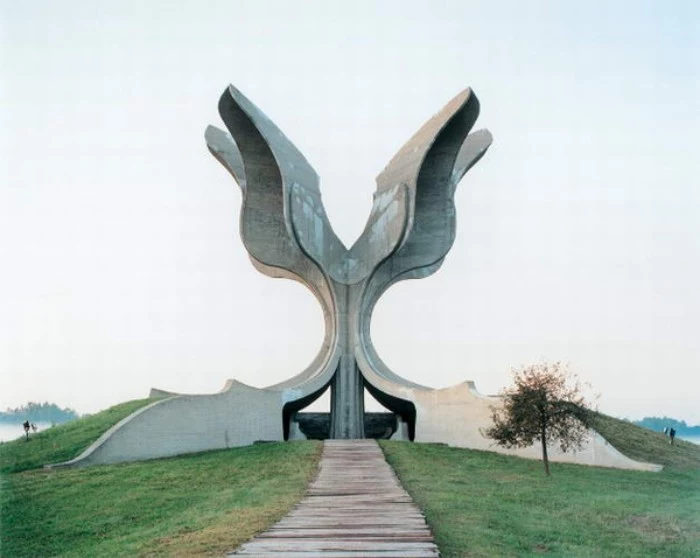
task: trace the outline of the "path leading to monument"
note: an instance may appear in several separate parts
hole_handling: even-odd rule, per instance
[[[423,515],[403,488],[374,440],[329,440],[325,442],[318,476],[310,485],[304,498],[289,514],[271,528],[240,547],[228,556],[271,557],[288,557],[385,558],[390,557],[419,558],[440,556]]]

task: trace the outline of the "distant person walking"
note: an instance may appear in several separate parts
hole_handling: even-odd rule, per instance
[[[25,430],[26,441],[28,441],[29,436],[30,424],[28,420],[23,423],[24,432]]]
[[[672,445],[674,444],[674,440],[676,433],[675,429],[672,426],[669,430],[670,444]]]

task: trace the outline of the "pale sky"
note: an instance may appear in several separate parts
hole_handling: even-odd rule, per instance
[[[44,399],[88,413],[147,394],[151,386],[191,393],[217,392],[229,377],[260,387],[288,378],[307,366],[321,345],[321,309],[308,290],[293,281],[271,279],[254,271],[237,233],[241,196],[234,182],[207,150],[203,137],[207,124],[221,125],[216,109],[220,93],[232,82],[267,114],[303,152],[320,175],[323,198],[333,227],[348,246],[360,234],[369,213],[376,176],[411,135],[460,90],[471,85],[483,107],[477,126],[493,132],[493,147],[460,184],[457,195],[458,237],[442,269],[431,278],[397,284],[378,302],[371,331],[378,351],[388,365],[405,378],[439,388],[472,379],[483,393],[495,393],[510,382],[510,368],[544,359],[565,361],[600,394],[599,409],[617,416],[669,415],[700,424],[700,155],[700,4],[696,2],[258,2],[13,2],[0,3],[0,408]]]

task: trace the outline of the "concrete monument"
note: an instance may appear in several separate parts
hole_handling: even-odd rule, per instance
[[[437,390],[405,380],[388,368],[375,351],[370,335],[371,312],[381,295],[397,281],[427,277],[438,270],[455,240],[454,192],[463,175],[485,154],[493,139],[486,129],[469,134],[479,115],[479,101],[469,88],[455,97],[404,145],[378,177],[372,210],[362,235],[347,249],[331,228],[322,203],[317,173],[283,133],[243,94],[231,85],[219,99],[219,112],[229,133],[210,125],[205,134],[208,148],[238,183],[243,195],[239,233],[255,267],[268,276],[295,279],[309,288],[321,304],[325,320],[325,337],[319,354],[305,370],[286,381],[260,390],[231,380],[220,393],[211,395],[179,395],[155,389],[151,394],[159,399],[119,423],[77,458],[65,465],[83,465],[152,458],[249,444],[257,440],[286,440],[303,437],[294,416],[329,388],[331,392],[330,438],[364,438],[364,388],[396,416],[399,422],[394,439],[450,443],[458,446],[504,451],[482,435],[481,430],[490,424],[490,408],[499,399],[480,395],[471,382]],[[624,457],[593,432],[587,447],[575,454],[555,453],[551,459],[641,469],[651,467]],[[539,457],[536,449],[508,451],[520,455]]]

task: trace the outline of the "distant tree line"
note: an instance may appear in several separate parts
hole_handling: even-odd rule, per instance
[[[634,424],[657,432],[663,432],[665,428],[674,428],[677,435],[684,436],[700,436],[700,426],[690,426],[684,421],[666,417],[644,417],[643,419],[636,421],[630,421]]]
[[[25,405],[15,408],[7,408],[4,412],[0,412],[0,422],[8,423],[25,422],[23,421],[35,422],[56,423],[54,424],[64,423],[75,419],[79,417],[78,413],[74,410],[69,408],[60,408],[56,404],[46,402],[42,403],[34,402],[30,402]]]

